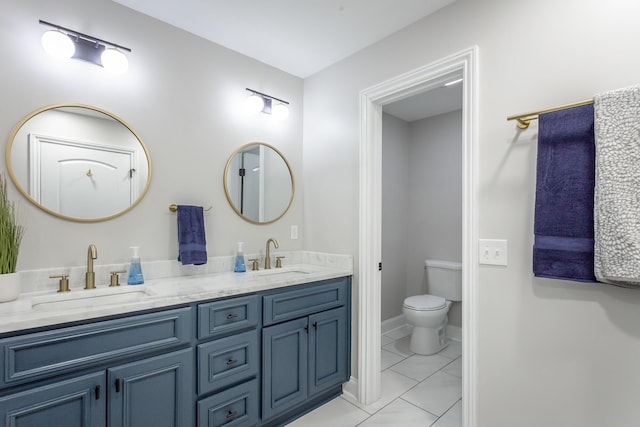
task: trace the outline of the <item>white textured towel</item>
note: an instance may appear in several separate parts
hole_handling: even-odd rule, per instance
[[[626,287],[640,287],[640,87],[635,86],[596,95],[594,99],[596,160],[596,173],[594,203],[594,237],[595,241],[594,264],[595,276],[600,281]]]

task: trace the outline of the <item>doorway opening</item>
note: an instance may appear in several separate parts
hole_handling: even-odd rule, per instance
[[[462,102],[462,154],[463,160],[462,195],[462,251],[463,285],[462,325],[463,371],[463,425],[472,427],[475,413],[475,303],[475,291],[477,279],[477,257],[476,244],[478,236],[477,191],[477,83],[477,46],[463,51],[363,90],[360,95],[360,177],[359,200],[359,248],[358,353],[356,396],[361,403],[368,404],[375,402],[380,397],[381,278],[379,264],[382,260],[381,224],[382,194],[381,168],[382,162],[382,108],[386,105],[437,88],[450,79],[452,74],[459,73],[463,79]]]

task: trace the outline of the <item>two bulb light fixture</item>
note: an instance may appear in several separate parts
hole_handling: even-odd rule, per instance
[[[128,60],[126,56],[122,51],[131,52],[131,49],[51,23],[41,20],[40,19],[39,23],[52,28],[44,33],[42,37],[42,45],[45,51],[50,55],[57,58],[66,59],[71,58],[80,59],[102,67],[116,74],[122,74],[128,69]]]
[[[283,120],[287,118],[289,114],[289,110],[288,108],[289,102],[285,101],[249,88],[245,89],[251,93],[246,100],[245,105],[248,112],[255,113],[262,112],[266,114],[270,114],[275,119]]]

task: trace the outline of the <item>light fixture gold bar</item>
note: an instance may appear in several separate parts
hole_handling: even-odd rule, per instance
[[[514,115],[507,117],[507,121],[513,120],[517,120],[517,124],[518,128],[522,129],[526,129],[529,125],[532,120],[538,119],[539,115],[545,113],[571,108],[591,104],[595,101],[593,99],[590,99],[581,101],[563,105],[537,111],[522,114]]]

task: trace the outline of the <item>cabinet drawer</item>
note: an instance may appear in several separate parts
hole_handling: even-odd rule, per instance
[[[259,367],[258,331],[253,330],[204,344],[198,345],[198,393],[200,394],[222,388],[257,375]]]
[[[200,400],[197,404],[198,422],[198,427],[215,427],[219,426],[232,427],[246,427],[254,425],[259,422],[259,415],[258,384],[256,379],[252,380],[229,389],[205,399]]]
[[[256,326],[260,317],[259,312],[258,295],[251,295],[203,304],[198,305],[198,339],[217,336],[226,333],[247,328]]]
[[[0,387],[48,377],[124,356],[144,354],[156,350],[189,343],[191,331],[191,323],[190,308],[183,308],[77,326],[24,335],[0,340],[0,349],[4,357],[4,362],[0,367]]]
[[[347,297],[347,286],[348,278],[345,277],[323,281],[300,289],[281,292],[263,296],[263,321],[265,326],[276,323],[300,317],[325,310],[345,305]]]

